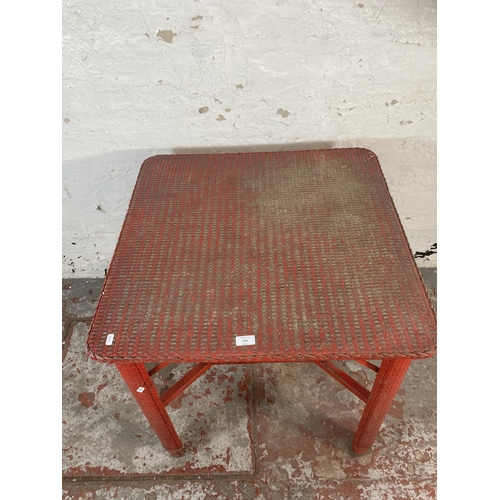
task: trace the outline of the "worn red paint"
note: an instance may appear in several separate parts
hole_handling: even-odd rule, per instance
[[[404,399],[403,401],[399,401],[393,400],[391,407],[388,412],[388,415],[395,418],[399,419],[403,419],[404,417]]]
[[[90,462],[87,462],[84,466],[76,467],[69,468],[65,470],[63,474],[63,478],[66,477],[92,476],[101,477],[105,477],[122,476],[124,475],[121,471],[109,468],[105,466],[101,467],[88,466]]]
[[[225,404],[233,400],[232,395],[232,394],[234,391],[234,389],[230,386],[228,386],[226,390],[226,395],[223,400]]]
[[[78,399],[82,405],[83,406],[87,408],[91,407],[94,403],[95,399],[95,393],[93,392],[85,392],[78,395]]]
[[[327,369],[331,359],[384,359],[371,393],[341,371],[327,370],[367,403],[353,440],[352,450],[362,454],[371,447],[411,360],[433,356],[436,349],[436,322],[376,156],[366,149],[346,149],[226,155],[175,155],[150,157],[141,168],[107,279],[106,295],[102,295],[88,336],[88,355],[99,361],[116,362],[127,384],[167,450],[172,442],[180,449],[181,443],[166,412],[157,403],[158,397],[154,388],[139,399],[127,371],[139,370],[140,363],[171,360],[198,363],[289,362],[312,361]],[[239,349],[228,333],[257,329],[259,342],[245,350]],[[139,295],[126,285],[129,279],[147,283],[172,284],[170,294],[158,293],[156,288],[142,289]],[[147,316],[151,310],[160,311],[158,320],[164,325],[151,335],[149,323],[135,320]],[[165,247],[175,256],[178,244],[179,253],[190,257],[181,261],[157,258]],[[114,332],[117,340],[111,346],[104,343],[105,333]],[[374,265],[367,265],[367,248],[374,249]],[[179,275],[198,277],[194,285],[178,279]],[[218,316],[216,328],[213,322],[213,303],[217,303]],[[186,285],[182,299],[174,296]],[[383,262],[387,265],[383,274],[377,269]],[[298,315],[299,326],[292,328]],[[115,314],[122,308],[127,314]],[[263,231],[249,230],[261,226]]]

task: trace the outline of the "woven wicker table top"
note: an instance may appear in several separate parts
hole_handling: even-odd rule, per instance
[[[366,149],[337,149],[315,151],[198,155],[154,156],[142,165],[88,337],[88,355],[102,362],[196,362],[219,363],[297,361],[318,361],[328,359],[382,359],[395,357],[426,358],[436,353],[436,319],[375,155]],[[255,344],[238,346],[235,338],[254,334]]]

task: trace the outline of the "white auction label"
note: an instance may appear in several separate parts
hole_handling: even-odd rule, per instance
[[[105,343],[105,345],[112,345],[114,338],[114,334],[108,334]]]
[[[250,345],[254,345],[255,343],[255,335],[248,335],[246,336],[237,336],[236,339],[236,345],[239,346]]]
[[[139,387],[137,390],[137,392],[141,393],[146,389],[143,387]]]

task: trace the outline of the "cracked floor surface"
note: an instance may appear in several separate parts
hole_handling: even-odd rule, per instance
[[[364,456],[354,456],[349,449],[364,404],[312,363],[294,363],[214,366],[169,406],[169,412],[187,451],[182,458],[173,458],[164,451],[114,367],[94,362],[85,356],[84,344],[103,280],[63,280],[63,391],[63,499],[70,499],[259,499],[371,499],[436,499],[436,358],[413,362],[371,451]],[[189,366],[169,366],[154,378],[160,390],[175,381]],[[370,371],[354,362],[339,363],[356,380],[368,385],[373,378]],[[437,310],[436,269],[420,269]]]

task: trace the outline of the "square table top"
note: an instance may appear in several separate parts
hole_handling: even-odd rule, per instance
[[[427,358],[436,354],[436,317],[403,230],[375,153],[362,148],[308,151],[154,156],[142,164],[86,343],[89,357],[104,362],[178,362],[235,363],[348,359]],[[237,345],[237,337],[254,335],[255,345]]]

